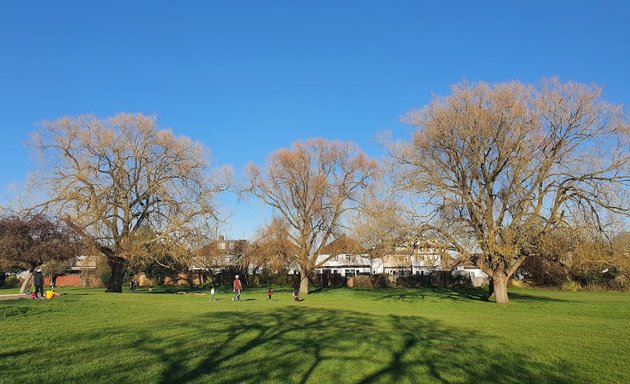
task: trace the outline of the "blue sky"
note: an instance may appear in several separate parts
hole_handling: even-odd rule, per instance
[[[11,184],[22,184],[34,164],[24,143],[39,121],[89,113],[104,117],[120,112],[139,112],[158,115],[160,125],[204,143],[212,150],[216,163],[232,165],[238,175],[249,160],[261,165],[268,154],[297,140],[317,136],[355,141],[372,156],[383,156],[373,137],[380,132],[391,129],[396,137],[408,137],[410,129],[398,121],[408,110],[426,104],[433,94],[448,95],[449,86],[462,80],[535,82],[546,75],[605,86],[604,99],[630,106],[630,2],[620,1],[386,1],[223,1],[4,1],[0,2],[0,150],[0,202],[5,200]],[[266,213],[257,203],[226,199],[231,221],[223,230],[230,237],[248,237],[263,220]]]

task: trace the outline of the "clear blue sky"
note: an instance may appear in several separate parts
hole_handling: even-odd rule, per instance
[[[534,82],[545,76],[604,85],[606,100],[630,106],[630,2],[622,1],[332,1],[31,1],[7,0],[0,2],[0,148],[0,196],[6,196],[10,184],[21,184],[34,165],[24,143],[39,121],[92,112],[101,118],[123,111],[158,115],[160,125],[204,143],[213,151],[215,162],[232,165],[238,175],[249,160],[262,165],[267,154],[296,140],[317,136],[355,141],[372,156],[382,156],[373,136],[382,131],[391,129],[396,136],[407,137],[410,129],[398,123],[401,114],[427,103],[433,93],[447,95],[450,85],[462,80]],[[231,237],[249,236],[266,214],[253,202],[239,204],[231,199],[232,223],[223,230]]]

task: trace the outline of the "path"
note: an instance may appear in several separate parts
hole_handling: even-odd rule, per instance
[[[28,299],[32,296],[24,294],[8,294],[6,295],[0,295],[0,301],[14,300],[23,299]]]

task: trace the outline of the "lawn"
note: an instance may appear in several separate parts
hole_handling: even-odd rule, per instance
[[[341,289],[318,292],[295,304],[288,290],[277,291],[272,302],[265,301],[265,290],[244,290],[242,302],[232,303],[229,292],[219,293],[217,302],[209,302],[209,295],[138,292],[108,295],[100,290],[66,289],[62,297],[52,300],[24,300],[0,303],[0,383],[373,383],[628,383],[630,378],[630,294],[612,292],[561,292],[530,290],[511,290],[511,303],[503,307],[481,301],[482,290],[459,291],[420,289],[353,290]]]

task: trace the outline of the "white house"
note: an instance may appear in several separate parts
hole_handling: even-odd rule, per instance
[[[444,270],[451,257],[448,250],[446,248],[434,245],[429,242],[416,242],[412,244],[397,246],[391,254],[384,256],[384,273],[391,275],[403,276],[416,275],[423,273],[429,273],[436,271]]]
[[[345,276],[346,277],[360,275],[370,275],[383,273],[383,261],[378,259],[372,259],[366,254],[361,246],[354,240],[344,235],[342,235],[322,248],[322,252],[317,258],[317,264],[319,267],[314,271],[318,274],[328,274]]]
[[[383,273],[383,261],[378,259],[372,259],[366,254],[356,254],[343,253],[332,256],[329,254],[320,254],[317,259],[317,264],[324,263],[321,267],[315,270],[317,274],[328,273],[349,277],[349,276],[378,274]]]
[[[452,270],[453,276],[462,276],[470,278],[473,286],[476,287],[489,284],[489,276],[484,272],[473,264],[471,263],[461,263]]]

